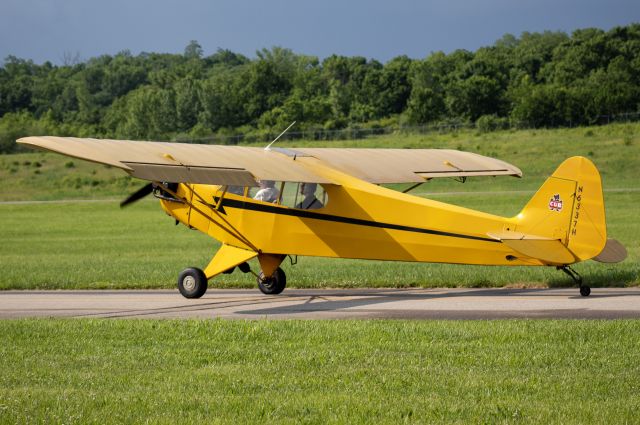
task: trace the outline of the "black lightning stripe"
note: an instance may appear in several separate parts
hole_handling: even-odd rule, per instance
[[[320,213],[308,210],[293,209],[272,205],[268,205],[235,200],[224,198],[221,207],[226,207],[291,216],[356,225],[419,233],[458,238],[483,241],[487,242],[500,243],[500,241],[490,238],[442,231],[394,224],[341,216]],[[219,198],[214,196],[214,200],[217,204]],[[215,208],[215,205],[208,204],[210,207]]]

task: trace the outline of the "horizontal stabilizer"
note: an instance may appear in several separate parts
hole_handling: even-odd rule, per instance
[[[551,265],[564,265],[574,263],[576,259],[573,253],[559,240],[542,237],[515,232],[505,232],[503,233],[488,233],[489,236],[502,242],[510,248],[524,256],[540,260]]]
[[[617,263],[623,261],[627,256],[627,252],[625,247],[618,241],[614,239],[608,239],[604,248],[593,260],[604,263]]]

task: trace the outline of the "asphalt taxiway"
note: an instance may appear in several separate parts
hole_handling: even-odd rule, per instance
[[[374,318],[415,319],[490,319],[517,318],[563,318],[596,319],[640,318],[640,288],[593,288],[590,297],[581,297],[577,288],[543,289],[334,289],[321,290],[288,289],[278,296],[263,295],[257,290],[231,290],[211,289],[200,299],[185,299],[175,290],[142,290],[0,291],[0,318],[53,317],[87,318],[207,318],[266,319],[363,319]]]

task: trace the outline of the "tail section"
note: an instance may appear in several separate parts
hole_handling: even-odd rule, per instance
[[[525,235],[535,244],[534,240],[558,240],[566,249],[563,256],[551,254],[544,261],[550,264],[562,265],[585,260],[595,257],[603,251],[607,238],[603,195],[600,175],[594,164],[585,157],[571,157],[563,162],[545,182],[516,218],[516,228],[512,230]],[[567,252],[573,255],[575,261],[567,261],[570,257]]]

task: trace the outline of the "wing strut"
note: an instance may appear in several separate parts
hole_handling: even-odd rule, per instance
[[[209,207],[218,217],[222,221],[233,230],[233,232],[216,222],[216,221],[209,218],[210,221],[223,229],[228,233],[237,238],[257,252],[261,251],[256,247],[230,223],[227,220],[227,219],[220,214],[219,210],[222,205],[223,198],[226,193],[226,187],[215,206],[211,206],[204,198],[190,187],[186,185],[192,193],[194,195],[205,205]],[[203,214],[198,209],[195,210]]]
[[[413,185],[402,191],[402,193],[407,193],[412,190],[420,186],[426,182],[426,180],[422,182],[419,182]]]
[[[189,190],[199,198],[203,204],[208,206],[229,228],[226,227],[211,218],[205,213],[191,202],[186,199],[179,196],[173,191],[165,187],[162,188],[176,198],[182,200],[187,205],[224,231],[248,246],[255,252],[260,252],[260,250],[253,244],[223,217],[220,214],[214,206],[210,206],[203,198],[188,185],[183,185],[189,188]],[[156,182],[154,183],[158,184],[160,183]]]

